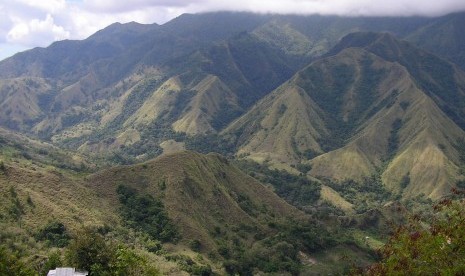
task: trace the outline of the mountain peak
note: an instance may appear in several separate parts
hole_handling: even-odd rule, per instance
[[[355,47],[368,49],[376,53],[376,49],[383,52],[383,49],[390,49],[388,50],[399,49],[399,44],[403,42],[399,40],[392,34],[387,32],[378,33],[376,32],[354,32],[356,33],[351,33],[343,37],[338,44],[333,47],[326,56],[334,55],[338,53],[347,48]],[[384,55],[381,56],[385,57]]]

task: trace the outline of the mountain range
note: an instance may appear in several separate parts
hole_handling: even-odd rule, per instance
[[[188,250],[190,255],[202,253],[206,261],[198,260],[196,265],[211,265],[217,273],[251,274],[254,269],[262,272],[299,271],[330,273],[331,255],[351,255],[365,264],[374,260],[373,250],[384,238],[389,220],[402,221],[404,217],[392,215],[404,204],[445,198],[465,180],[465,47],[463,39],[464,12],[438,17],[367,17],[307,16],[217,12],[201,14],[185,14],[164,24],[115,23],[84,40],[56,42],[46,48],[37,48],[17,54],[0,62],[0,157],[3,161],[2,192],[6,198],[12,186],[21,197],[30,197],[36,207],[23,211],[25,229],[33,229],[42,225],[48,210],[72,230],[80,222],[116,225],[115,229],[131,229],[181,241],[166,240],[170,253]],[[159,218],[167,228],[154,234],[130,209],[139,201],[165,208]],[[284,266],[274,267],[261,256],[275,252],[271,257]],[[362,241],[366,234],[376,233],[372,245]],[[345,263],[334,267],[333,273],[342,273],[347,267]],[[176,261],[169,258],[162,262],[171,269]],[[284,247],[289,254],[289,260],[278,254]],[[55,201],[53,190],[61,191],[61,198]],[[342,235],[340,229],[348,225],[353,228]]]

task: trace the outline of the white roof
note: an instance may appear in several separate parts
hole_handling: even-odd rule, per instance
[[[77,271],[73,268],[68,268],[64,267],[66,268],[57,268],[54,270],[50,270],[47,275],[48,276],[87,276],[88,274],[87,272],[83,271],[84,272]]]

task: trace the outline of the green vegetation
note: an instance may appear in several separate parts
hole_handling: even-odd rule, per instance
[[[230,156],[234,154],[235,150],[235,145],[228,140],[216,134],[199,134],[190,136],[184,133],[176,132],[169,125],[166,121],[160,120],[139,129],[141,132],[141,140],[130,146],[122,146],[119,150],[115,150],[110,157],[110,161],[115,164],[132,164],[136,162],[135,157],[142,155],[144,155],[147,160],[158,156],[162,153],[162,149],[159,145],[163,140],[172,139],[178,142],[184,142],[187,150],[193,150],[202,153],[216,152],[226,156]]]
[[[78,232],[74,239],[70,243],[66,250],[66,263],[74,267],[87,270],[91,276],[96,275],[115,275],[119,276],[130,275],[141,275],[154,276],[159,274],[158,270],[149,264],[146,259],[138,254],[133,250],[121,244],[116,244],[113,242],[107,242],[103,236],[94,229],[88,228],[84,228]]]
[[[387,190],[382,183],[379,172],[370,177],[366,177],[361,181],[347,180],[340,182],[336,182],[329,180],[325,180],[324,183],[339,193],[343,198],[356,206],[357,213],[363,213],[373,208],[381,206],[393,198],[393,194]]]
[[[263,183],[271,184],[274,188],[276,193],[290,203],[297,206],[313,205],[320,197],[320,192],[321,186],[318,182],[311,181],[303,175],[297,176],[289,173],[283,170],[270,169],[265,165],[246,160],[243,160],[235,162],[241,170]],[[302,165],[301,170],[308,170],[309,168]]]
[[[295,166],[295,167],[298,171],[305,175],[306,174],[310,171],[312,167],[311,166],[310,164],[304,164],[300,163]]]
[[[403,124],[401,119],[397,118],[392,124],[389,138],[388,139],[388,143],[387,154],[391,159],[397,151],[399,146],[399,138],[398,133],[401,128]]]
[[[12,185],[9,190],[10,194],[10,205],[8,209],[8,213],[13,220],[16,221],[20,222],[20,221],[22,217],[25,213],[24,206],[21,202],[17,194],[16,190]]]
[[[175,226],[168,217],[161,202],[150,195],[138,195],[135,189],[120,184],[117,189],[118,197],[121,204],[121,215],[128,225],[133,228],[148,234],[153,238],[165,242],[170,241],[174,242],[179,239],[179,235]]]
[[[439,52],[451,59],[451,52],[463,63],[463,13],[442,18],[349,18],[314,16],[257,15],[237,13],[184,15],[165,25],[115,24],[83,41],[65,41],[16,55],[6,62],[0,62],[0,125],[18,130],[19,134],[0,129],[0,275],[45,275],[47,270],[60,265],[88,269],[92,275],[156,275],[161,273],[149,264],[172,261],[166,270],[175,275],[181,269],[192,275],[213,275],[222,263],[228,274],[306,274],[300,258],[304,253],[320,263],[304,267],[310,271],[324,261],[327,266],[337,266],[346,249],[357,255],[370,255],[373,244],[364,239],[365,227],[375,235],[383,232],[377,228],[388,215],[382,213],[398,199],[410,210],[422,209],[422,221],[416,220],[397,231],[384,250],[384,259],[369,271],[375,274],[388,274],[405,271],[412,274],[465,274],[459,261],[464,259],[464,205],[460,202],[443,201],[433,222],[424,219],[433,214],[423,206],[429,202],[421,192],[410,199],[406,192],[435,188],[438,198],[445,187],[455,182],[458,188],[465,188],[465,140],[458,141],[455,148],[450,147],[451,141],[462,136],[465,128],[465,92],[463,73],[454,65],[397,39],[388,33],[359,33],[346,36],[334,50],[318,59],[342,37],[353,30],[388,31]],[[236,161],[237,165],[250,176],[272,187],[276,193],[298,209],[286,204],[268,189],[229,165],[230,160],[214,155],[206,157],[192,153],[175,156],[162,165],[156,161],[128,167],[118,167],[90,175],[99,168],[117,164],[132,164],[154,158],[162,153],[160,143],[171,139],[201,153],[217,152],[232,158],[241,146],[253,158],[280,156],[297,175],[267,167],[279,164],[272,160],[261,165],[250,161]],[[173,123],[192,110],[192,125],[204,124],[218,131],[225,129],[244,111],[250,116],[235,122],[246,122],[231,133],[194,135],[174,131]],[[169,107],[154,120],[152,110],[140,110],[168,78],[176,88],[168,99]],[[221,97],[192,98],[205,91],[193,91],[206,76],[219,82],[211,91],[225,90]],[[357,173],[373,176],[357,181],[312,180],[306,175],[359,179]],[[424,144],[438,146],[445,158],[423,166],[422,162],[437,153],[437,148],[425,152]],[[399,154],[400,129],[407,140],[403,148],[424,153],[421,161],[410,153]],[[276,90],[249,113],[249,108],[281,84],[288,90]],[[346,226],[357,228],[357,238],[342,234]],[[77,152],[81,149],[96,153],[93,160]],[[379,165],[386,170],[382,179],[396,183],[381,183],[381,170],[372,169]],[[429,116],[416,116],[416,111],[428,107]],[[435,36],[411,36],[433,29]],[[113,225],[93,230],[84,226],[101,224]],[[423,172],[427,183],[415,183]],[[252,135],[259,132],[263,139],[257,143]],[[340,203],[344,211],[331,206],[329,202]],[[77,151],[66,151],[50,144],[60,145]],[[326,203],[320,197],[322,183],[324,187]],[[265,152],[253,143],[268,146]],[[396,194],[387,191],[383,184],[394,189]],[[427,170],[441,178],[428,177]],[[162,242],[180,243],[163,247]],[[461,172],[455,176],[455,165],[459,166]],[[49,142],[34,141],[35,136]],[[276,104],[277,95],[284,97]]]
[[[357,79],[354,73],[353,64],[349,64],[329,59],[323,59],[315,63],[298,73],[299,78],[294,83],[303,88],[325,113],[325,120],[326,126],[332,131],[330,136],[317,139],[324,152],[329,151],[342,146],[347,139],[351,137],[355,129],[363,123],[365,118],[373,115],[382,108],[394,101],[390,98],[379,104],[379,106],[372,107],[373,103],[379,98],[377,88],[387,72],[383,69],[377,69],[372,65],[374,61],[372,57],[367,55],[363,55],[362,59],[359,63],[361,68],[360,77]],[[353,99],[353,108],[347,111],[344,107],[347,103],[346,95],[351,88],[357,91]],[[396,97],[394,92],[392,97]],[[311,153],[309,157],[314,157]]]
[[[0,160],[0,173],[4,174],[6,171],[6,167],[3,160]]]
[[[243,112],[239,109],[229,106],[225,103],[221,103],[219,107],[219,110],[215,115],[212,121],[211,120],[211,125],[214,129],[219,130],[224,129],[230,122],[239,117],[242,113]]]
[[[61,119],[62,127],[65,128],[70,127],[76,125],[84,120],[88,115],[84,113],[80,112],[76,113],[65,114]]]
[[[5,162],[12,162],[10,161],[32,164],[40,166],[48,165],[62,169],[71,170],[75,172],[89,172],[91,162],[88,160],[77,161],[73,159],[79,156],[78,154],[43,143],[12,132],[4,132],[0,134],[4,138],[0,138],[0,156],[2,156],[2,160],[0,160],[0,174],[4,174],[8,171]]]
[[[189,246],[193,251],[198,252],[200,251],[202,247],[201,243],[198,239],[194,239],[189,242]]]
[[[176,255],[167,255],[165,259],[176,262],[179,265],[181,269],[187,272],[191,275],[208,276],[217,274],[213,273],[212,269],[210,265],[200,265],[198,264],[188,256],[179,254],[174,254]]]
[[[461,163],[464,165],[465,165],[465,138],[462,138],[456,142],[455,148],[456,148],[459,154],[459,158]]]
[[[127,120],[127,118],[143,105],[144,101],[150,96],[163,81],[156,79],[146,79],[137,85],[129,95],[126,100],[123,110],[120,115],[113,120],[107,127],[109,129],[114,129],[119,128],[122,123]]]
[[[47,259],[42,267],[40,272],[39,275],[43,276],[47,276],[47,275],[49,271],[57,268],[58,267],[63,267],[63,263],[60,252],[58,251],[53,251],[47,258]]]
[[[463,200],[453,201],[449,199],[444,199],[435,206],[436,215],[427,227],[418,217],[413,217],[408,225],[402,226],[396,230],[390,240],[381,250],[382,256],[381,261],[369,267],[366,271],[360,270],[356,272],[368,275],[392,275],[401,272],[410,275],[461,275],[465,273],[465,266],[463,262],[465,255],[465,206]]]
[[[458,180],[456,184],[457,188],[461,189],[465,189],[465,180]]]
[[[2,246],[0,246],[0,275],[8,275],[27,276],[31,276],[35,275],[35,272],[20,260],[20,256],[10,251]]]
[[[357,104],[355,109],[351,110],[350,117],[352,121],[357,126],[362,122],[358,121],[363,118],[369,108],[378,97],[378,93],[377,89],[380,83],[386,75],[386,71],[383,69],[378,69],[374,66],[372,66],[374,61],[371,57],[365,56],[361,62],[361,68],[362,70],[361,75],[362,77],[356,85],[357,92],[356,97],[357,97],[356,102]]]
[[[225,258],[224,266],[227,273],[231,275],[252,275],[255,269],[268,273],[286,272],[297,276],[301,270],[302,265],[298,257],[298,251],[309,252],[316,252],[334,244],[334,237],[329,234],[321,225],[311,221],[299,222],[289,219],[285,221],[276,221],[271,224],[277,235],[264,238],[258,241],[249,249],[245,248],[241,243],[235,242],[228,244],[220,238],[218,243],[223,245],[219,249],[219,254]]]
[[[0,275],[36,276],[34,275],[46,276],[49,270],[59,267],[74,267],[80,269],[87,270],[91,276],[104,276],[108,275],[123,276],[140,276],[138,275],[156,276],[161,275],[157,268],[149,260],[146,253],[140,249],[129,247],[118,240],[122,237],[115,236],[116,232],[109,233],[105,236],[101,234],[104,229],[85,227],[76,231],[65,248],[61,250],[53,249],[49,251],[40,251],[41,247],[34,243],[34,240],[27,236],[23,236],[24,232],[9,233],[3,229],[0,232],[0,239],[2,243],[0,247]]]
[[[317,152],[315,152],[315,151],[311,149],[308,149],[306,150],[302,153],[302,157],[307,160],[310,160],[319,155],[321,154]]]
[[[407,174],[403,176],[400,182],[400,185],[401,189],[405,189],[410,183],[410,173],[407,173]]]
[[[38,241],[46,241],[49,246],[58,247],[63,247],[67,246],[71,237],[70,236],[65,226],[60,222],[56,221],[52,221],[42,228],[38,232],[35,236]]]
[[[186,149],[195,151],[206,154],[206,153],[215,152],[221,154],[225,156],[232,156],[234,153],[236,148],[231,142],[225,139],[221,136],[214,134],[208,135],[201,135],[189,136],[185,141],[186,145]]]

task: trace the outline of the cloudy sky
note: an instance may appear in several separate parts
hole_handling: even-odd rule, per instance
[[[413,15],[436,16],[452,12],[465,10],[465,0],[313,0],[125,0],[0,0],[0,60],[12,55],[17,52],[39,46],[46,47],[54,41],[66,39],[82,39],[112,23],[117,22],[163,23],[183,13],[190,13],[225,10],[263,12],[312,14],[313,13],[358,16],[392,16],[397,15],[404,16]]]

